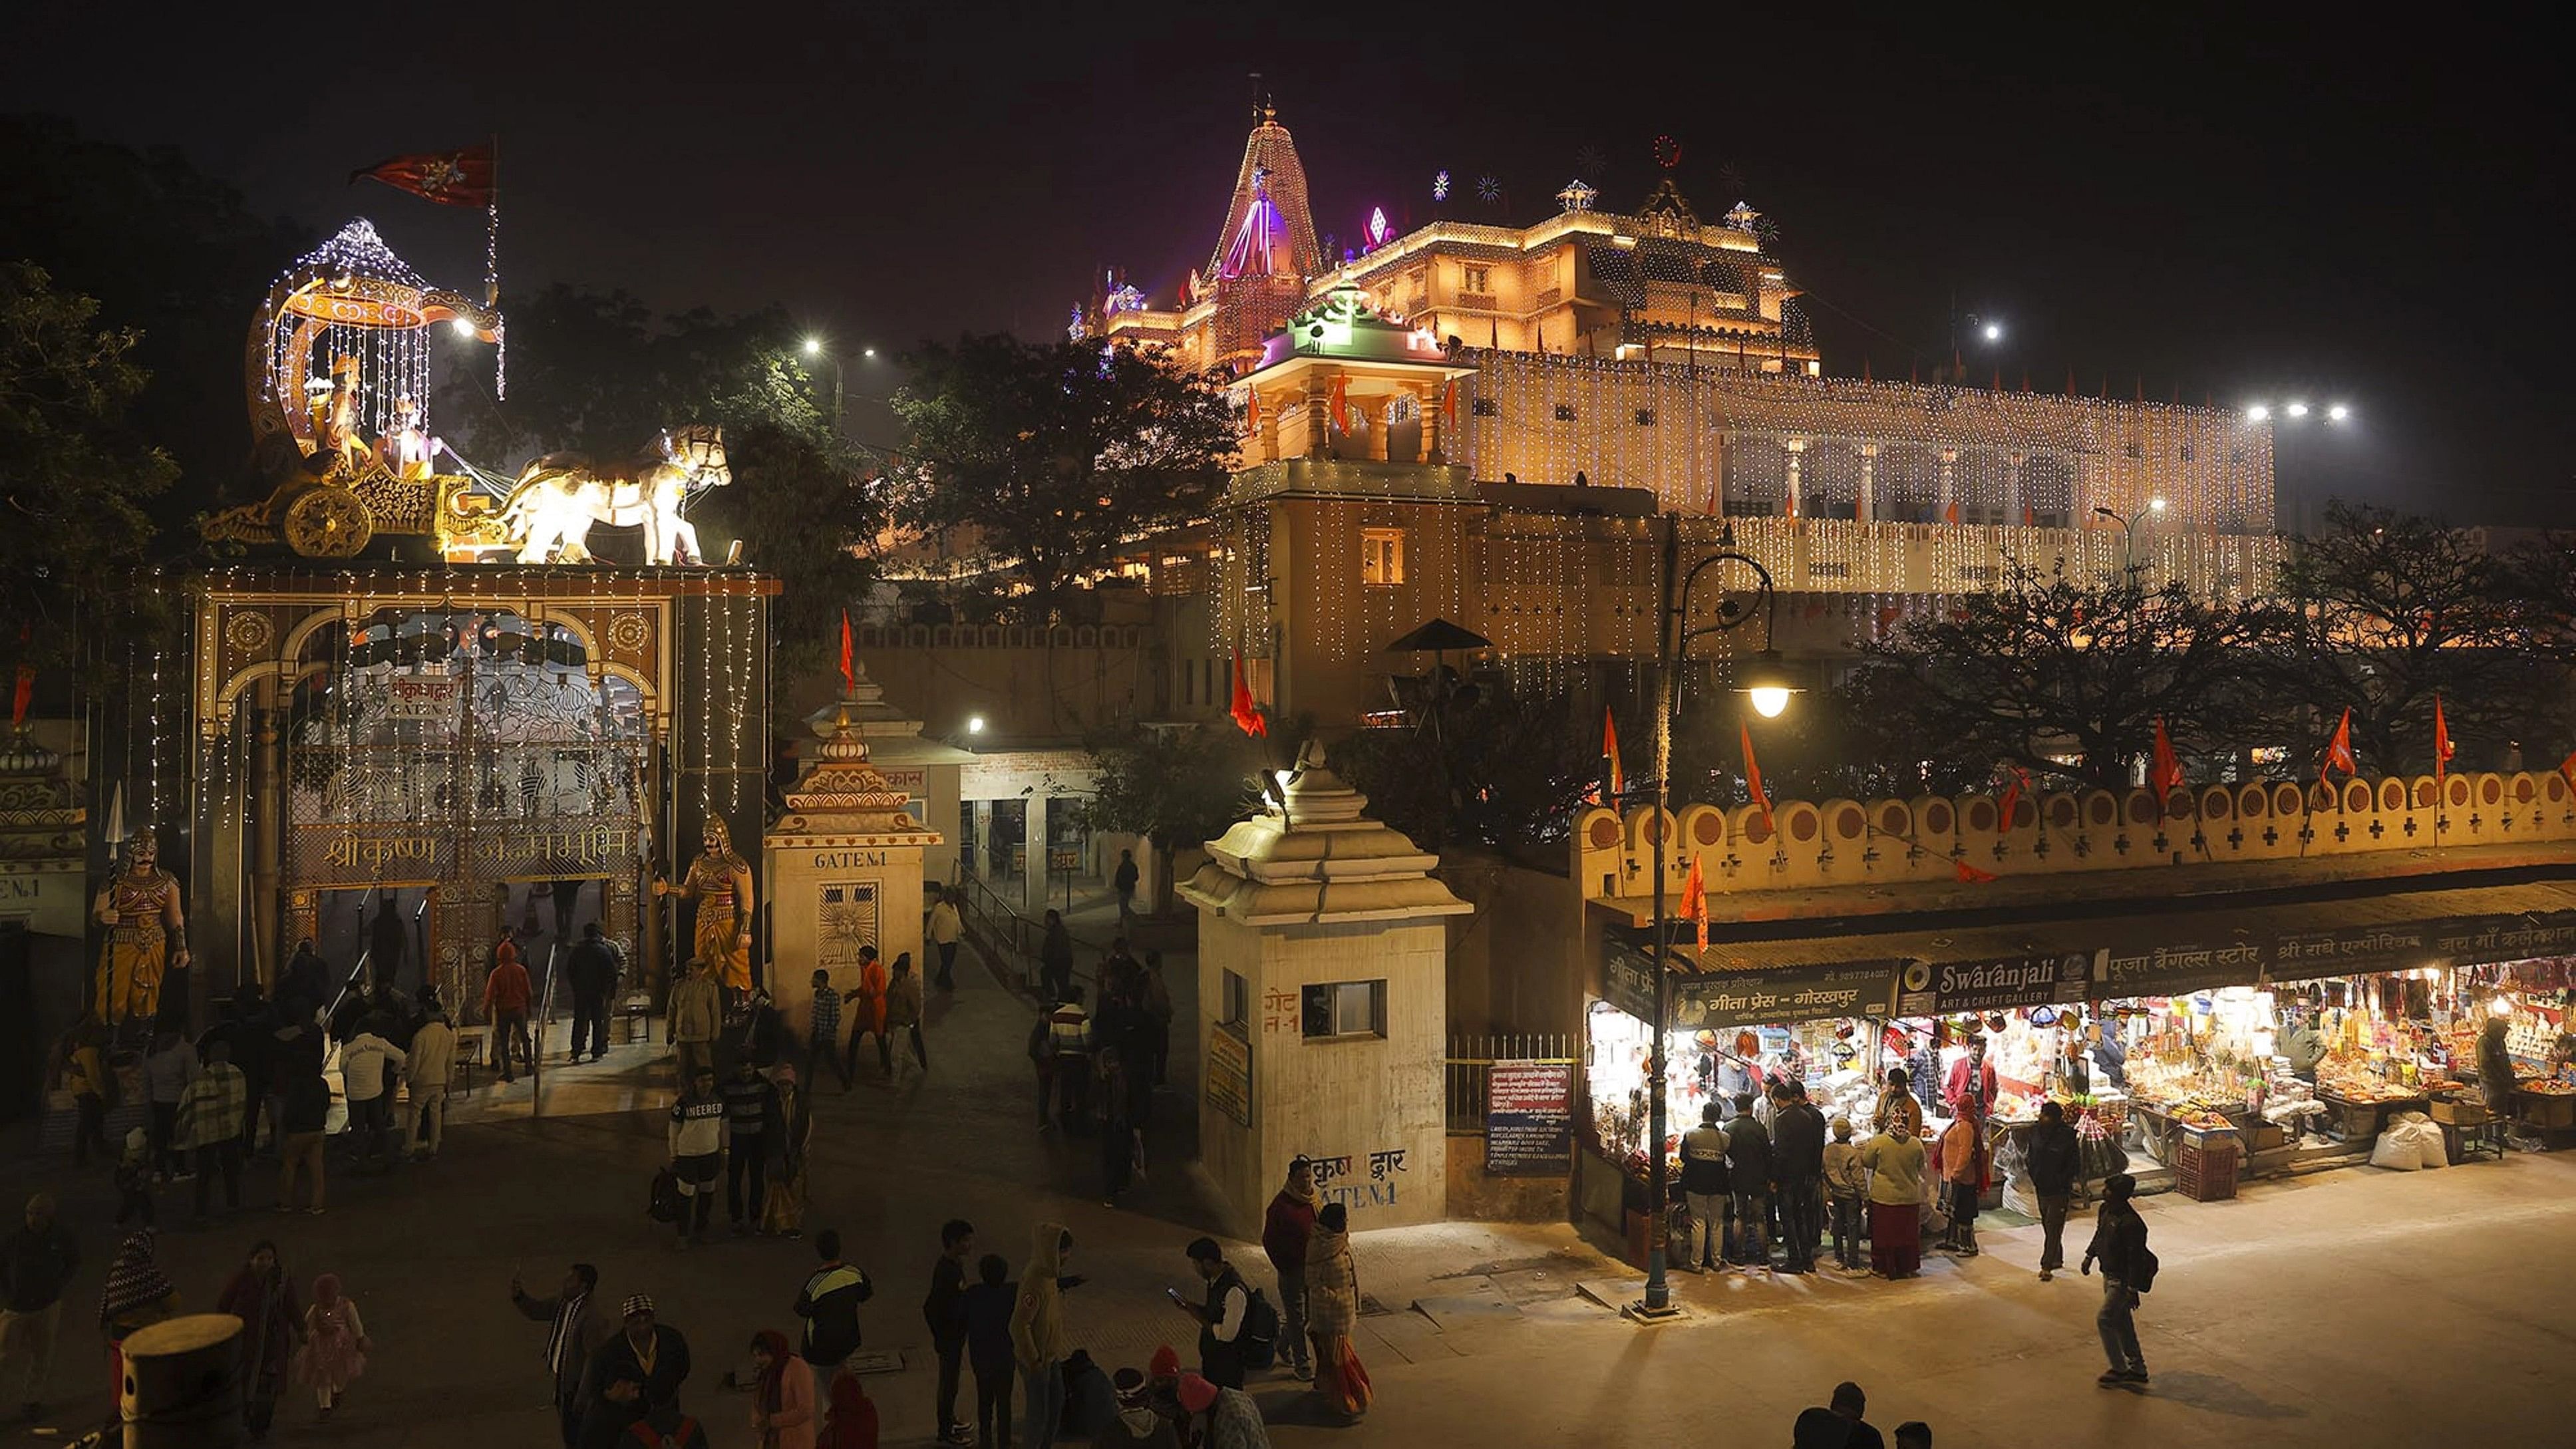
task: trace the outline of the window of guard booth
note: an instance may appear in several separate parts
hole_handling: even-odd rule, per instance
[[[1308,1041],[1386,1036],[1386,980],[1309,984],[1301,992],[1301,1033]]]
[[[1385,586],[1401,584],[1404,580],[1404,531],[1399,528],[1367,528],[1361,530],[1361,580],[1364,585]]]
[[[1248,983],[1243,976],[1230,970],[1222,970],[1222,992],[1220,1024],[1238,1027],[1247,1021],[1249,1013],[1249,998]]]

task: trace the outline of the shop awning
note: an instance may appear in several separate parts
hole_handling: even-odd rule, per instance
[[[1969,927],[1726,942],[1675,947],[1674,996],[1699,1002],[1766,974],[1792,983],[1825,967],[1856,967],[1858,977],[1897,963],[1897,1014],[1991,1009],[2093,998],[2163,995],[2213,988],[2451,965],[2476,965],[2576,954],[2576,881],[2548,881],[2446,890],[2405,891],[2337,900],[2221,909],[2181,906],[2132,914]],[[1714,990],[1697,992],[1690,983],[1703,977]]]

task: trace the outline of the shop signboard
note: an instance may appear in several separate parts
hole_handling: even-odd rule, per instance
[[[1209,1031],[1205,1073],[1205,1088],[1209,1103],[1241,1126],[1250,1126],[1249,1102],[1251,1082],[1249,1045],[1245,1038],[1225,1024],[1217,1024]]]
[[[2108,952],[2095,951],[1947,962],[1909,963],[1899,1015],[1989,1011],[2083,1001]]]
[[[1642,952],[1614,945],[1605,952],[1603,1000],[1641,1021],[1651,1021],[1654,1015],[1654,992],[1653,969],[1649,957]]]
[[[1486,1170],[1495,1175],[1561,1175],[1572,1170],[1571,1068],[1569,1063],[1532,1060],[1496,1060],[1489,1068],[1486,1119]]]
[[[2375,974],[2446,964],[2458,954],[2439,921],[2283,934],[2272,941],[2263,975],[2274,981]]]
[[[2253,984],[2262,969],[2265,951],[2261,944],[2241,941],[2215,946],[2197,943],[2121,945],[2107,949],[2092,994],[2101,998],[2178,995],[2206,989]]]
[[[1778,969],[1716,972],[1675,972],[1670,983],[1673,1029],[1688,1030],[1754,1025],[1778,1025],[1845,1018],[1890,1016],[1894,1011],[1902,961],[1886,959]]]

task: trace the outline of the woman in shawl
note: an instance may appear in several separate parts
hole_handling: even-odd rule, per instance
[[[111,1263],[101,1301],[100,1325],[111,1350],[111,1395],[122,1395],[122,1343],[133,1331],[175,1316],[179,1310],[179,1296],[156,1262],[154,1231],[147,1227],[127,1236]]]
[[[362,1373],[366,1355],[373,1349],[354,1300],[344,1296],[340,1279],[334,1274],[322,1274],[313,1283],[313,1301],[304,1314],[306,1340],[295,1361],[295,1381],[314,1390],[319,1411],[327,1419],[349,1383]]]
[[[807,1153],[813,1127],[809,1101],[791,1064],[780,1064],[772,1074],[777,1093],[779,1131],[764,1134],[771,1158],[761,1231],[791,1239],[801,1238],[801,1221],[807,1200]]]
[[[791,1352],[785,1335],[775,1330],[762,1330],[753,1337],[750,1347],[754,1376],[746,1386],[753,1396],[750,1421],[757,1449],[816,1449],[816,1399],[812,1369],[801,1356]],[[736,1382],[728,1372],[728,1387]]]
[[[1344,1204],[1330,1202],[1319,1211],[1307,1245],[1304,1278],[1307,1298],[1306,1326],[1312,1344],[1316,1391],[1334,1411],[1356,1418],[1367,1407],[1366,1393],[1345,1377],[1345,1365],[1350,1356],[1349,1339],[1358,1317],[1359,1297]]]
[[[858,1377],[845,1370],[835,1375],[830,1384],[828,1416],[823,1430],[816,1440],[816,1449],[879,1449],[879,1414]]]
[[[273,1242],[263,1240],[254,1244],[247,1262],[222,1291],[216,1310],[238,1317],[245,1323],[242,1341],[245,1425],[254,1439],[265,1438],[271,1425],[275,1402],[284,1385],[290,1356],[306,1332],[300,1309]]]

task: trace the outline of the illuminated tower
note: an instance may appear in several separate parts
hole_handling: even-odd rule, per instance
[[[1305,176],[1289,132],[1275,120],[1275,109],[1265,101],[1258,105],[1228,212],[1205,274],[1215,288],[1216,308],[1213,359],[1241,371],[1258,361],[1263,342],[1304,303],[1307,280],[1325,269],[1309,211]]]

